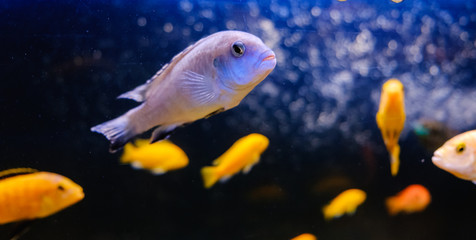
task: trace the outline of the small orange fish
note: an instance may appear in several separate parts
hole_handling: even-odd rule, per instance
[[[46,172],[33,172],[32,169],[13,169],[0,172],[0,176],[25,172],[26,174],[13,176],[0,180],[0,224],[4,224],[19,221],[47,217],[59,211],[76,203],[84,198],[83,189],[77,184],[65,177],[54,173]]]
[[[305,234],[302,234],[291,239],[292,240],[317,240],[317,236],[316,238],[313,234],[307,233],[303,233]]]
[[[396,79],[391,79],[383,84],[379,108],[376,117],[377,124],[381,132],[387,149],[390,154],[391,162],[391,172],[392,176],[396,176],[399,169],[400,159],[399,161],[400,147],[398,141],[400,134],[404,126],[405,118],[406,117],[404,107],[404,88],[401,82]]]
[[[400,192],[395,196],[387,198],[386,203],[387,209],[390,215],[395,215],[401,212],[407,213],[411,213],[423,211],[431,201],[431,197],[430,192],[423,186],[418,184],[414,184],[409,186]]]

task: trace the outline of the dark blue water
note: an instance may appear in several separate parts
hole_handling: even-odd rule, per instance
[[[399,4],[384,0],[364,1],[121,1],[113,1],[0,1],[0,154],[0,168],[29,167],[63,174],[83,186],[86,196],[83,201],[57,214],[34,223],[23,239],[288,239],[304,232],[314,233],[321,239],[475,239],[476,186],[470,182],[458,179],[431,164],[432,152],[419,142],[411,126],[422,119],[437,121],[459,133],[476,127],[476,4],[472,1],[405,1]],[[91,126],[113,118],[136,105],[131,101],[115,100],[117,96],[143,83],[180,51],[201,38],[215,32],[229,29],[247,31],[260,37],[277,55],[277,67],[238,107],[208,119],[199,121],[177,131],[170,139],[185,150],[190,159],[190,166],[158,177],[118,163],[120,153],[109,154],[107,139],[89,131]],[[269,137],[270,145],[257,166],[247,175],[239,175],[206,191],[203,187],[199,170],[221,154],[237,139],[252,132],[259,132]],[[407,121],[400,141],[402,161],[399,176],[390,177],[388,156],[375,121],[381,85],[391,77],[399,78],[405,86]],[[423,213],[391,217],[385,212],[384,199],[413,183],[424,184],[430,191],[434,200]],[[355,215],[328,222],[323,220],[320,208],[341,191],[353,187],[367,191],[368,198]],[[13,225],[0,226],[0,236],[7,236]],[[266,186],[272,190],[266,194],[261,188]]]

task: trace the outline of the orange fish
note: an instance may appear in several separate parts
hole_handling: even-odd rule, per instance
[[[395,215],[401,212],[408,213],[419,212],[424,210],[431,201],[431,197],[430,192],[423,186],[418,184],[414,184],[409,186],[400,192],[395,196],[387,198],[386,203],[388,211],[390,215]]]
[[[63,176],[54,173],[46,172],[33,172],[37,170],[22,168],[24,169],[13,169],[0,172],[0,177],[12,174],[25,173],[27,174],[13,176],[0,180],[0,224],[4,224],[19,221],[46,217],[74,204],[84,198],[83,189],[71,180]]]
[[[317,240],[317,239],[313,234],[307,233],[303,233],[305,234],[302,234],[291,239],[292,240]]]
[[[404,126],[405,118],[406,117],[404,107],[404,88],[401,82],[396,79],[391,79],[383,84],[379,108],[376,117],[377,124],[381,132],[387,149],[390,154],[391,160],[391,172],[392,176],[396,176],[399,169],[400,159],[399,161],[400,147],[398,141],[400,134]]]

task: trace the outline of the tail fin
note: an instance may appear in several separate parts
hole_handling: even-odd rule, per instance
[[[104,135],[110,142],[110,147],[109,151],[112,153],[123,147],[130,139],[136,135],[136,133],[132,131],[131,127],[129,125],[129,121],[126,113],[125,114],[117,118],[90,128],[92,132],[96,132]]]
[[[396,176],[398,174],[400,162],[399,156],[400,152],[400,148],[398,144],[395,146],[390,154],[390,156],[391,172],[392,176]]]
[[[132,153],[136,147],[134,146],[132,145],[134,144],[129,143],[124,146],[124,150],[122,156],[120,158],[120,162],[126,164],[124,163],[129,163],[133,160],[132,157]]]
[[[204,187],[207,188],[207,189],[212,187],[219,179],[219,177],[217,173],[216,172],[216,167],[203,167],[201,170],[201,172],[204,184]]]

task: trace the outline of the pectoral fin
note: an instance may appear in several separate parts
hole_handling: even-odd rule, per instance
[[[231,175],[226,175],[222,177],[221,177],[219,181],[222,183],[226,182],[227,181],[231,178]]]
[[[208,77],[195,72],[189,71],[185,71],[181,77],[181,87],[184,92],[189,95],[192,99],[200,104],[207,104],[213,101],[218,95],[215,91],[212,84],[212,80]]]
[[[217,110],[213,112],[212,112],[204,117],[205,119],[213,116],[220,113],[225,111],[225,109],[223,108],[221,108]]]
[[[153,143],[166,138],[179,126],[183,125],[182,124],[178,124],[176,125],[165,125],[158,127],[153,131],[150,141],[150,143]]]
[[[259,154],[255,154],[257,155],[253,156],[252,160],[243,168],[242,172],[245,174],[249,173],[252,168],[260,159],[260,155]]]

